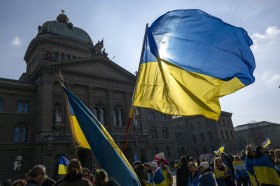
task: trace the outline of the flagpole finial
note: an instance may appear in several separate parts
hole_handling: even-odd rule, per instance
[[[64,88],[65,88],[64,79],[62,75],[61,69],[59,73],[60,79],[60,85]]]

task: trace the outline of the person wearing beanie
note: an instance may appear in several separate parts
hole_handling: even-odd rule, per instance
[[[201,186],[218,186],[216,180],[215,181],[214,175],[210,167],[209,168],[209,163],[207,162],[201,162],[198,168],[198,169],[201,174],[199,178],[198,179],[198,185]]]
[[[164,181],[164,177],[162,172],[160,168],[160,166],[159,168],[157,162],[153,161],[154,162],[151,162],[150,166],[152,171],[153,177],[153,181],[156,186],[167,186],[163,183]]]

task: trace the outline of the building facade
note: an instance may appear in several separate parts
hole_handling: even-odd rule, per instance
[[[270,139],[271,143],[272,144],[268,147],[274,148],[272,147],[280,147],[280,140],[279,136],[280,132],[280,124],[268,122],[266,121],[262,121],[260,122],[250,123],[238,126],[234,128],[235,133],[238,145],[238,149],[240,150],[245,149],[246,145],[251,144],[255,147],[261,145],[268,138]]]
[[[62,74],[67,87],[80,98],[106,128],[120,148],[123,144],[127,122],[128,110],[131,104],[131,99],[136,79],[135,76],[109,59],[103,45],[103,41],[99,41],[94,45],[89,35],[83,30],[73,25],[63,12],[58,16],[56,21],[48,21],[38,28],[38,34],[30,43],[24,57],[27,67],[19,80],[0,78],[0,175],[1,179],[9,178],[13,179],[22,177],[36,164],[44,164],[50,176],[55,175],[57,171],[59,158],[62,154],[69,159],[74,158],[78,156],[83,166],[90,168],[96,163],[94,156],[90,150],[79,148],[74,145],[69,124],[63,91],[60,85],[60,74]],[[225,144],[229,152],[236,152],[236,147],[231,118],[231,113],[223,112],[219,121],[210,120],[200,116],[175,118],[149,109],[138,109],[138,114],[134,119],[130,129],[125,155],[130,162],[137,160],[144,162],[152,160],[155,153],[164,152],[167,159],[171,161],[177,159],[182,155],[197,157],[204,153],[213,153],[220,145]]]

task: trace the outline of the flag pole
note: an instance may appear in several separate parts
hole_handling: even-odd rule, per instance
[[[76,147],[75,141],[73,136],[74,134],[73,128],[71,124],[70,123],[70,127],[72,132],[72,141],[74,146],[76,158],[79,162],[79,160],[78,153]],[[61,69],[59,73],[60,79],[60,84],[62,88],[65,88],[64,79],[62,75]],[[68,117],[68,121],[69,119],[69,113],[70,113],[68,105],[69,104],[67,101],[65,92],[63,90],[64,99],[66,104],[67,104],[66,108]]]
[[[133,105],[133,99],[136,85],[135,85],[134,88],[133,94],[132,97],[131,106],[129,110],[129,114],[128,118],[126,131],[125,136],[124,144],[123,145],[122,152],[124,153],[126,148],[128,136],[130,126],[133,116],[134,112],[136,109]],[[146,25],[144,37],[143,39],[141,53],[139,62],[138,71],[139,71],[140,66],[141,64],[141,60],[143,53],[144,49],[144,45],[146,36],[146,34],[148,27],[148,22]],[[138,83],[137,82],[138,76],[138,72],[136,74],[136,80],[135,84]]]

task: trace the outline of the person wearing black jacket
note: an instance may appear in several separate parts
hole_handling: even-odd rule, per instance
[[[186,156],[182,156],[180,159],[180,162],[177,169],[176,174],[176,182],[177,186],[185,186],[188,181],[188,176],[190,172],[189,173],[188,165],[189,161],[187,157]]]

